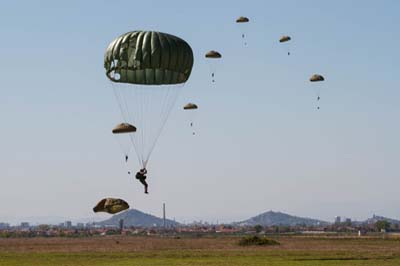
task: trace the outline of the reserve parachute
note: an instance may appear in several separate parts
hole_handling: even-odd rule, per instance
[[[152,31],[133,31],[124,34],[112,41],[106,50],[104,58],[104,64],[106,75],[111,82],[124,122],[136,126],[136,132],[132,136],[132,141],[141,167],[146,168],[148,161],[163,128],[175,103],[181,89],[190,76],[194,60],[192,50],[188,43],[178,37],[164,33]]]

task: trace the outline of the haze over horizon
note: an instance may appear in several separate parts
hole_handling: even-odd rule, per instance
[[[92,208],[99,199],[109,196],[125,198],[133,208],[159,216],[163,202],[167,203],[168,217],[179,220],[236,221],[270,210],[280,211],[293,215],[331,221],[337,215],[363,220],[375,214],[400,219],[398,188],[400,184],[398,162],[400,156],[399,85],[400,38],[398,33],[400,2],[387,0],[382,4],[372,0],[323,2],[314,0],[297,1],[212,1],[190,2],[181,0],[132,2],[120,1],[114,6],[106,1],[73,1],[57,2],[44,0],[39,2],[17,1],[4,2],[0,11],[0,33],[3,39],[0,55],[4,62],[0,67],[3,76],[0,94],[0,119],[3,128],[0,140],[0,170],[1,194],[0,222],[25,217],[66,217],[72,219],[93,217]],[[181,94],[151,157],[148,169],[149,195],[143,194],[143,187],[129,176],[119,148],[111,133],[111,128],[122,119],[103,67],[103,55],[108,44],[119,35],[136,29],[166,32],[184,38],[193,49],[195,61],[192,74]],[[217,71],[216,84],[210,83],[209,67],[203,54],[212,49],[220,51],[223,57]],[[196,121],[197,136],[192,136],[182,106],[189,101],[197,102],[200,107]],[[326,79],[321,96],[321,109],[317,112],[314,92],[307,79],[314,73],[322,73]],[[249,17],[248,46],[244,47],[235,19],[242,15]],[[284,34],[292,36],[291,55],[287,56],[277,40]],[[135,154],[131,154],[130,171],[138,170]]]

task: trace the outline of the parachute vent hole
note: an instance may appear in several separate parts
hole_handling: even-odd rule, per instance
[[[114,76],[115,81],[116,80],[120,80],[121,77],[119,73],[115,73]]]

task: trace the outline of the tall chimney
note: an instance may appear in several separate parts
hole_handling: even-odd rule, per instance
[[[164,231],[166,228],[166,216],[165,203],[163,203],[163,223]]]

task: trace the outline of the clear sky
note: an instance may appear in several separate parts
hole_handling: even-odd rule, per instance
[[[1,123],[0,154],[0,221],[12,221],[32,216],[95,217],[91,208],[101,198],[107,196],[123,197],[134,207],[161,216],[163,202],[167,203],[168,216],[180,220],[230,221],[244,219],[270,209],[297,215],[332,220],[335,214],[363,220],[374,213],[400,219],[399,174],[400,142],[399,106],[400,18],[400,2],[394,0],[282,1],[189,1],[185,0],[155,1],[27,1],[4,1],[0,10],[1,60],[0,119]],[[180,97],[151,158],[149,169],[150,195],[144,195],[142,186],[127,176],[120,150],[110,131],[111,127],[121,120],[117,104],[103,69],[103,53],[109,42],[124,32],[140,29],[167,32],[185,39],[194,50],[195,62],[192,74]],[[213,48],[223,54],[215,86],[210,83],[209,68],[203,54]],[[181,107],[188,101],[195,101],[200,107],[197,118],[197,135],[193,138]],[[321,110],[317,111],[315,95],[308,79],[315,72],[326,77],[321,96]],[[249,17],[248,46],[244,48],[235,19],[241,15]],[[287,56],[277,40],[284,34],[292,35],[291,56]],[[135,171],[138,167],[133,159],[131,167]]]

